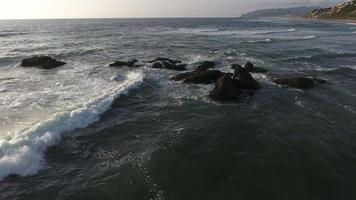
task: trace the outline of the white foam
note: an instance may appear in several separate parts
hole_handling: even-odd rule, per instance
[[[265,30],[224,30],[204,28],[181,28],[174,31],[172,32],[176,33],[191,34],[200,35],[204,35],[223,36],[239,36],[258,35],[262,35],[279,33],[292,32],[293,32],[297,30],[295,28],[287,29]]]
[[[317,36],[315,35],[309,35],[305,36],[295,36],[281,37],[277,39],[283,40],[287,40],[291,41],[296,40],[308,40],[317,38]]]
[[[348,23],[346,24],[356,26],[356,23]]]
[[[120,96],[127,94],[129,90],[137,87],[143,83],[143,75],[139,73],[129,73],[127,76],[128,79],[120,84],[116,87],[109,90],[106,93],[91,99],[86,103],[74,109],[54,114],[49,118],[40,122],[26,130],[24,130],[18,133],[10,140],[0,139],[0,181],[11,174],[16,174],[22,176],[28,176],[37,174],[40,170],[45,169],[46,165],[45,156],[44,156],[46,149],[60,141],[62,134],[77,129],[86,127],[94,122],[98,121],[102,113],[109,109],[113,101]]]
[[[274,41],[270,38],[266,38],[266,39],[259,40],[247,41],[249,43],[270,43]]]
[[[277,30],[263,31],[259,31],[253,32],[251,33],[255,35],[266,34],[280,33],[289,32],[293,32],[297,30],[294,28],[290,28],[292,29],[282,30]]]

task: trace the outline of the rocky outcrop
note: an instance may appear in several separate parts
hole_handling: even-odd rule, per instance
[[[156,58],[155,60],[149,61],[148,62],[152,64],[150,66],[153,68],[162,68],[179,71],[183,71],[186,70],[186,64],[182,64],[182,62],[178,60],[174,60],[166,58]]]
[[[320,9],[316,9],[312,11],[306,16],[307,18],[320,19],[334,19],[351,20],[355,20],[356,18],[356,0],[355,0],[341,4],[340,5],[327,8]]]
[[[221,76],[225,75],[226,74],[218,70],[210,70],[208,71],[198,71],[194,74],[193,75],[186,78],[185,78],[183,82],[186,83],[204,84],[211,84],[217,81]]]
[[[189,77],[197,75],[199,72],[195,71],[191,72],[180,73],[172,77],[170,80],[179,81],[181,81]]]
[[[134,67],[135,65],[138,61],[139,60],[134,59],[133,60],[127,61],[115,61],[115,62],[110,64],[109,66],[112,67],[121,67],[125,66],[130,67]]]
[[[295,77],[291,78],[284,78],[274,79],[273,82],[277,84],[284,85],[294,88],[303,89],[308,89],[312,87],[317,83],[325,83],[325,81],[320,79],[314,79],[302,77]]]
[[[233,79],[227,73],[217,80],[217,81],[213,90],[209,93],[209,97],[216,101],[222,101],[231,100],[235,100],[239,98],[240,92],[239,88],[237,88],[233,81]]]
[[[253,73],[266,73],[267,71],[266,69],[258,67],[255,67],[251,62],[247,62],[244,67],[248,72]]]
[[[205,71],[207,70],[215,67],[215,62],[211,61],[204,61],[202,62],[197,66],[196,71]]]
[[[239,88],[244,89],[258,89],[260,88],[259,84],[255,81],[250,73],[244,68],[240,66],[236,66],[235,71],[233,77],[234,84]]]
[[[226,73],[224,73],[218,70],[209,70],[205,71],[195,71],[183,73],[178,74],[172,77],[171,80],[179,81],[183,81],[185,83],[204,84],[211,84],[218,80],[218,79]]]
[[[21,63],[21,66],[24,67],[36,67],[44,69],[50,69],[58,67],[67,64],[64,62],[56,60],[51,57],[47,56],[35,56],[27,59],[23,59]]]

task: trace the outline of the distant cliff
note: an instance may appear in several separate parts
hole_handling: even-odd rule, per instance
[[[305,16],[313,10],[319,9],[321,7],[294,7],[292,8],[286,8],[270,9],[266,9],[253,11],[245,14],[241,15],[242,18],[252,18],[271,17],[298,17]]]
[[[341,4],[342,5],[335,6],[328,8],[320,9],[316,9],[310,12],[307,16],[308,18],[321,19],[337,19],[352,20],[356,20],[356,0],[354,0],[349,2]]]

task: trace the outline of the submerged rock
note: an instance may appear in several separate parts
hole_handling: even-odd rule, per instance
[[[177,60],[174,60],[166,58],[156,58],[156,59],[152,61],[148,61],[149,63],[153,63],[151,65],[152,68],[164,68],[172,70],[181,71],[187,70],[186,69],[187,64],[182,64],[181,61]]]
[[[218,70],[211,70],[209,71],[198,71],[194,74],[185,78],[183,82],[186,83],[204,84],[211,84],[215,82],[221,77],[226,74]]]
[[[23,67],[36,67],[44,69],[50,69],[58,67],[67,64],[64,62],[56,60],[51,57],[47,56],[34,56],[34,57],[22,60],[21,65]]]
[[[217,80],[215,87],[209,94],[209,97],[213,99],[214,100],[219,101],[230,100],[234,100],[239,98],[240,91],[239,90],[234,83],[233,80],[230,75],[226,74]]]
[[[135,65],[138,61],[139,60],[134,59],[133,60],[127,61],[115,61],[115,62],[110,64],[109,66],[112,67],[121,67],[125,66],[130,67],[134,67]]]
[[[314,80],[309,78],[301,77],[296,77],[292,78],[282,78],[273,80],[274,83],[282,85],[286,85],[290,87],[302,89],[307,89],[313,87],[315,84]]]
[[[211,61],[204,61],[202,62],[197,66],[196,71],[205,71],[211,68],[214,68],[215,66],[215,62]]]
[[[165,66],[160,62],[155,62],[150,66],[153,68],[162,68]]]
[[[151,63],[158,62],[166,62],[174,64],[182,63],[181,61],[177,60],[170,59],[168,58],[159,57],[154,60],[150,61],[147,61]]]
[[[200,72],[194,71],[192,72],[190,72],[180,73],[172,77],[170,80],[179,81],[181,81],[189,77],[194,76],[198,73]]]
[[[267,71],[266,69],[258,67],[255,67],[251,62],[247,62],[244,67],[248,72],[255,73],[266,73]]]
[[[258,89],[260,88],[259,84],[255,81],[249,72],[244,68],[238,65],[238,66],[236,65],[235,71],[233,76],[233,80],[236,86],[237,87],[241,89]]]

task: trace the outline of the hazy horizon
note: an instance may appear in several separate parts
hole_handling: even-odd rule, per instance
[[[196,0],[193,2],[186,0],[175,1],[177,0],[153,0],[149,2],[142,0],[104,0],[100,1],[92,0],[65,0],[53,2],[45,0],[4,0],[1,5],[0,10],[0,20],[9,19],[46,19],[69,18],[165,18],[214,17],[237,17],[244,13],[254,10],[272,8],[283,8],[301,6],[319,6],[324,7],[346,1],[348,0],[288,0],[253,0],[247,1],[225,0],[221,1],[203,0]]]

